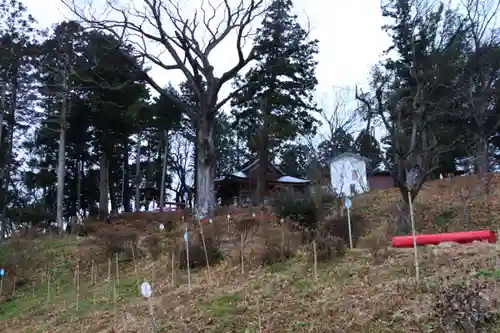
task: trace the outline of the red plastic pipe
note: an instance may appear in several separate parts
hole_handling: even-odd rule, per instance
[[[468,243],[475,241],[486,241],[490,243],[496,243],[496,234],[491,230],[482,230],[478,231],[446,233],[434,234],[424,234],[416,235],[416,241],[417,245],[434,245],[445,242]],[[392,247],[398,248],[413,247],[413,236],[397,236],[392,238]]]

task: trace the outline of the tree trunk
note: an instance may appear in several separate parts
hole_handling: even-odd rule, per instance
[[[213,140],[213,121],[203,116],[197,127],[197,137],[196,160],[197,164],[196,173],[196,207],[199,215],[210,216],[213,212],[215,208],[214,178],[215,174],[215,148]]]
[[[74,215],[72,218],[72,223],[73,225],[77,223],[78,214],[80,213],[81,205],[81,190],[82,180],[83,166],[83,162],[77,159],[76,164],[76,168],[75,172],[76,178],[76,187],[75,192],[76,190],[75,210]],[[81,165],[82,167],[79,166]]]
[[[269,147],[268,113],[267,106],[265,102],[262,103],[263,121],[263,126],[259,132],[257,141],[258,151],[259,164],[258,169],[258,176],[256,186],[256,204],[263,204],[264,199],[266,192],[266,177],[267,169],[269,161]]]
[[[1,149],[3,146],[3,128],[4,116],[7,110],[6,109],[6,88],[5,83],[0,83],[0,90],[1,88],[0,95],[0,152],[3,152],[3,149]]]
[[[9,188],[11,179],[10,174],[11,168],[14,133],[15,125],[15,116],[17,108],[18,84],[17,73],[18,75],[18,71],[16,68],[13,72],[13,78],[11,96],[11,110],[8,123],[8,142],[7,149],[5,153],[5,163],[3,167],[1,178],[3,187],[0,189],[2,197],[0,201],[2,206],[2,213],[5,218],[8,214],[7,206],[9,197],[8,196]],[[5,238],[10,227],[8,219],[2,218],[2,236]],[[3,148],[5,145],[3,142],[2,144]]]
[[[3,187],[0,189],[2,197],[1,201],[2,205],[2,214],[5,218],[8,214],[7,206],[9,199],[10,173],[11,166],[12,160],[12,155],[13,143],[14,131],[13,120],[11,120],[12,126],[9,125],[8,135],[9,135],[5,160],[5,163],[2,174],[2,183]],[[4,218],[2,220],[2,236],[6,238],[8,231],[11,226],[8,225],[8,219]]]
[[[130,190],[129,175],[129,150],[128,137],[124,140],[123,148],[124,146],[123,159],[123,168],[122,191],[122,202],[123,208],[125,212],[131,212],[131,206],[130,202],[131,196]]]
[[[65,174],[65,151],[66,139],[65,120],[62,120],[65,118],[64,111],[62,111],[61,115],[60,136],[59,148],[58,157],[57,180],[57,204],[56,215],[57,227],[61,233],[64,229],[64,210],[63,206],[64,202],[64,196]],[[66,109],[63,105],[63,110]]]
[[[161,183],[159,188],[160,190],[160,196],[159,200],[160,212],[162,212],[164,208],[165,204],[165,191],[166,171],[167,167],[168,149],[168,132],[166,131],[165,130],[164,137],[163,153],[162,164]]]
[[[64,210],[63,206],[64,202],[64,195],[65,175],[66,167],[65,163],[66,143],[66,117],[68,104],[67,87],[67,74],[65,69],[62,74],[62,83],[63,93],[60,120],[60,130],[59,147],[58,158],[57,181],[57,198],[56,221],[58,229],[61,234],[64,230]],[[66,69],[68,62],[66,59],[65,68]]]
[[[199,152],[198,154],[199,147],[198,143],[199,139],[199,131],[197,130],[199,125],[195,122],[194,121],[193,127],[195,130],[194,154],[194,171],[195,169],[194,176],[194,180],[195,188],[197,187],[198,181],[198,171],[197,173],[198,167],[198,160]],[[196,203],[196,195],[195,193],[191,193],[192,200],[193,199]],[[184,176],[184,184],[186,184],[185,180],[186,180],[185,174]],[[185,172],[187,167],[183,169]],[[190,203],[191,209],[192,207],[192,203]],[[186,164],[183,165],[186,166]]]
[[[114,215],[118,213],[118,201],[117,194],[115,190],[115,186],[112,185],[116,183],[113,181],[108,181],[109,191],[109,195],[111,207],[111,214]],[[108,169],[109,173],[111,168]]]
[[[140,211],[140,196],[141,174],[140,162],[141,150],[141,133],[138,134],[138,135],[136,147],[136,164],[135,181],[134,179],[135,187],[135,211],[138,212]]]
[[[482,135],[478,135],[477,139],[476,140],[476,173],[481,177],[487,174],[489,170],[488,147],[487,139]]]
[[[108,183],[108,177],[109,173],[108,168],[108,158],[106,152],[102,151],[100,159],[99,184],[99,191],[100,195],[99,202],[99,218],[102,219],[108,217],[109,188]]]
[[[409,235],[412,231],[410,216],[410,209],[407,192],[406,188],[399,187],[403,197],[403,202],[398,206],[398,210],[396,226],[394,232],[397,235]]]
[[[3,124],[4,116],[7,110],[6,109],[6,87],[4,83],[3,82],[1,86],[0,99],[0,154],[4,155],[5,153],[3,147],[4,147],[3,142],[4,144],[3,135]],[[2,219],[2,224],[1,228],[2,230],[1,238],[3,238],[7,237],[6,231],[8,226],[7,223],[6,219]],[[4,173],[0,172],[0,184],[4,184],[3,178],[3,174]],[[4,204],[3,199],[0,203],[0,204]],[[1,189],[0,187],[0,191],[3,191],[2,187]],[[2,196],[5,197],[5,195]]]

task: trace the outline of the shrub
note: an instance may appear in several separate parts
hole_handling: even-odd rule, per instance
[[[0,244],[0,262],[6,274],[3,277],[3,281],[2,292],[0,296],[0,304],[2,304],[2,297],[13,295],[14,290],[18,290],[36,280],[38,275],[37,273],[44,268],[44,263],[49,262],[53,264],[56,253],[49,251],[41,251],[37,245],[29,241],[21,239],[12,239],[7,243]]]
[[[321,219],[322,207],[319,207],[314,199],[311,195],[306,195],[296,194],[292,195],[287,193],[277,198],[274,202],[274,207],[276,214],[280,217],[289,219],[296,223],[298,228],[301,230],[311,230],[316,228],[317,221]]]
[[[331,261],[335,259],[343,257],[346,252],[346,246],[343,239],[329,234],[320,233],[315,237],[316,247],[316,258],[318,262],[326,262]],[[309,252],[312,258],[314,255],[313,248],[311,247]]]
[[[125,256],[124,260],[131,260],[133,256],[138,257],[140,256],[139,245],[139,238],[137,234],[133,232],[122,232],[117,231],[113,232],[102,232],[98,234],[98,242],[105,248],[105,252],[107,257],[113,257],[117,254],[119,255],[124,254]]]
[[[280,239],[271,238],[267,238],[264,242],[264,246],[263,250],[260,254],[259,259],[261,265],[268,266],[281,262],[288,260],[294,256],[294,252],[290,245],[290,242],[286,242],[282,243]]]
[[[258,219],[253,217],[243,217],[242,219],[238,218],[234,219],[233,223],[235,232],[239,237],[243,236],[244,241],[246,242],[253,237],[258,230],[262,222]]]
[[[485,295],[490,294],[486,291],[488,283],[475,280],[451,284],[445,288],[442,292],[438,293],[433,310],[433,315],[439,322],[442,330],[447,333],[483,333],[492,332],[492,326],[498,321],[498,314],[491,303]]]
[[[244,240],[244,245],[243,252],[245,264],[253,267],[260,266],[266,266],[285,261],[295,256],[296,251],[300,245],[300,236],[293,232],[285,225],[279,225],[277,226],[272,223],[261,223],[254,229],[252,234]],[[233,250],[230,254],[231,259],[239,264],[241,260],[241,246],[235,246]],[[240,244],[241,238],[235,236],[232,244]]]
[[[193,239],[188,243],[189,249],[189,264],[190,268],[206,267],[206,260],[205,251],[201,237],[199,234],[197,237]],[[219,262],[223,259],[223,256],[218,243],[211,237],[207,237],[205,234],[205,243],[208,260],[210,266]],[[179,268],[183,269],[187,268],[187,254],[186,249],[184,241],[180,250],[179,264]]]
[[[349,244],[349,224],[347,216],[340,217],[328,216],[320,223],[318,230],[318,234],[322,233],[331,236],[337,237],[343,240],[347,244]],[[363,216],[358,214],[351,214],[351,233],[353,241],[353,245],[355,246],[360,238],[363,234],[365,226],[365,220]]]
[[[154,235],[150,235],[145,239],[146,247],[150,255],[153,260],[157,260],[159,258],[163,251],[163,249],[160,238],[158,236]]]

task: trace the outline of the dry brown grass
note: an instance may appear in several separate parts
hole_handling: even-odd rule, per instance
[[[497,228],[500,224],[500,177],[499,173],[492,173],[488,176],[490,193],[488,194],[476,190],[469,200],[468,207],[469,223],[465,223],[463,211],[463,201],[460,197],[460,190],[469,191],[475,188],[480,184],[484,186],[483,181],[474,176],[456,177],[452,179],[436,180],[427,182],[415,200],[415,215],[418,232],[434,232],[474,230],[485,228]],[[396,205],[401,204],[401,194],[397,188],[387,190],[370,192],[353,198],[353,213],[358,213],[364,216],[368,223],[368,230],[372,230],[381,224],[388,223],[392,229],[397,218],[398,209]]]
[[[223,263],[212,268],[212,275],[217,278],[209,281],[206,269],[193,274],[193,291],[188,292],[184,274],[179,278],[183,284],[172,287],[167,267],[159,261],[155,262],[156,272],[154,303],[160,332],[234,332],[257,331],[257,298],[259,302],[265,332],[428,332],[439,323],[432,317],[437,293],[453,283],[473,279],[474,273],[480,270],[496,267],[500,248],[495,245],[476,243],[471,245],[446,247],[430,247],[422,249],[420,259],[423,281],[417,287],[413,277],[412,250],[392,250],[385,261],[374,265],[369,251],[354,250],[338,263],[321,265],[317,279],[312,274],[311,263],[297,259],[269,268],[253,268],[241,274],[238,266]],[[149,324],[146,301],[132,295],[122,295],[128,301],[118,304],[117,318],[111,304],[105,306],[101,304],[78,313],[73,309],[64,308],[62,300],[58,299],[38,310],[39,315],[28,312],[2,323],[2,332],[29,332],[34,328],[50,328],[50,332],[68,332],[82,329],[86,332],[108,332],[115,325],[116,332],[142,332]],[[150,279],[153,261],[142,261],[139,268],[140,279]],[[499,285],[493,281],[486,287],[490,295],[500,295]],[[130,269],[122,273],[133,275]]]
[[[401,196],[396,189],[362,195],[353,200],[354,214],[362,216],[365,235],[360,237],[357,249],[318,264],[318,276],[314,274],[310,244],[303,244],[303,236],[291,228],[288,220],[282,225],[274,216],[245,209],[225,209],[209,224],[203,224],[203,234],[225,257],[219,264],[211,260],[210,278],[205,263],[204,252],[198,251],[198,265],[192,269],[192,291],[188,290],[186,269],[180,269],[185,245],[182,236],[186,226],[190,231],[191,247],[202,248],[201,235],[197,221],[166,213],[129,214],[111,219],[110,223],[93,227],[90,238],[77,241],[73,238],[53,239],[18,240],[9,246],[8,255],[0,253],[0,258],[7,268],[6,289],[0,301],[0,332],[111,332],[142,332],[147,330],[150,323],[146,301],[139,297],[138,286],[140,281],[147,280],[153,283],[158,332],[258,332],[257,299],[264,332],[371,332],[438,332],[439,321],[435,317],[436,295],[457,283],[477,280],[476,273],[484,269],[496,271],[499,267],[500,246],[477,243],[459,246],[422,248],[419,254],[422,281],[420,285],[415,285],[412,249],[395,250],[388,247],[394,215],[393,208]],[[418,227],[422,230],[437,230],[436,218],[448,210],[460,210],[460,202],[455,202],[447,183],[439,181],[428,184],[417,200]],[[132,261],[121,258],[119,270],[120,284],[116,286],[117,302],[113,302],[115,267],[111,268],[111,282],[107,281],[110,249],[122,244],[124,237],[131,233],[137,236],[137,250]],[[481,208],[487,201],[491,207],[490,212],[500,211],[495,195],[496,187],[492,186],[490,197],[471,198],[469,213],[473,222],[466,228],[491,226],[495,215],[486,216]],[[47,266],[57,267],[57,272],[51,273],[55,281],[50,302],[46,301],[47,287],[46,282]],[[499,299],[500,291],[495,279],[490,279],[484,285],[492,303]],[[74,271],[77,257],[80,263],[80,287],[78,312],[76,306]],[[458,213],[447,220],[450,229],[465,229]],[[26,281],[12,297],[12,274]],[[159,223],[172,223],[172,230],[158,231]],[[95,285],[91,283],[90,272],[94,262]],[[173,251],[176,259],[173,268],[170,259]],[[172,269],[174,273],[176,283],[172,283]],[[241,270],[241,256],[245,265]]]

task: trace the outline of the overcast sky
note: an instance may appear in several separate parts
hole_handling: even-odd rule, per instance
[[[370,68],[377,63],[383,51],[388,45],[388,38],[380,28],[383,23],[379,0],[295,0],[295,10],[304,24],[309,22],[312,36],[319,40],[320,52],[318,58],[319,64],[317,70],[319,85],[316,92],[317,104],[327,110],[334,105],[339,89],[345,93],[351,102],[350,106],[354,108],[354,85],[366,86]],[[70,13],[59,0],[23,0],[31,14],[35,16],[41,26],[46,27],[72,17]],[[236,61],[234,41],[229,40],[218,48],[211,58],[216,74],[220,74]],[[163,69],[154,69],[152,75],[162,86],[170,82],[177,84],[185,79],[179,71],[166,73]],[[202,0],[184,0],[187,7],[196,6]],[[224,96],[231,90],[228,84],[221,92]],[[383,133],[377,133],[378,138]],[[123,2],[130,0],[116,0]],[[142,0],[135,0],[137,4]],[[94,0],[98,2],[104,0]]]

